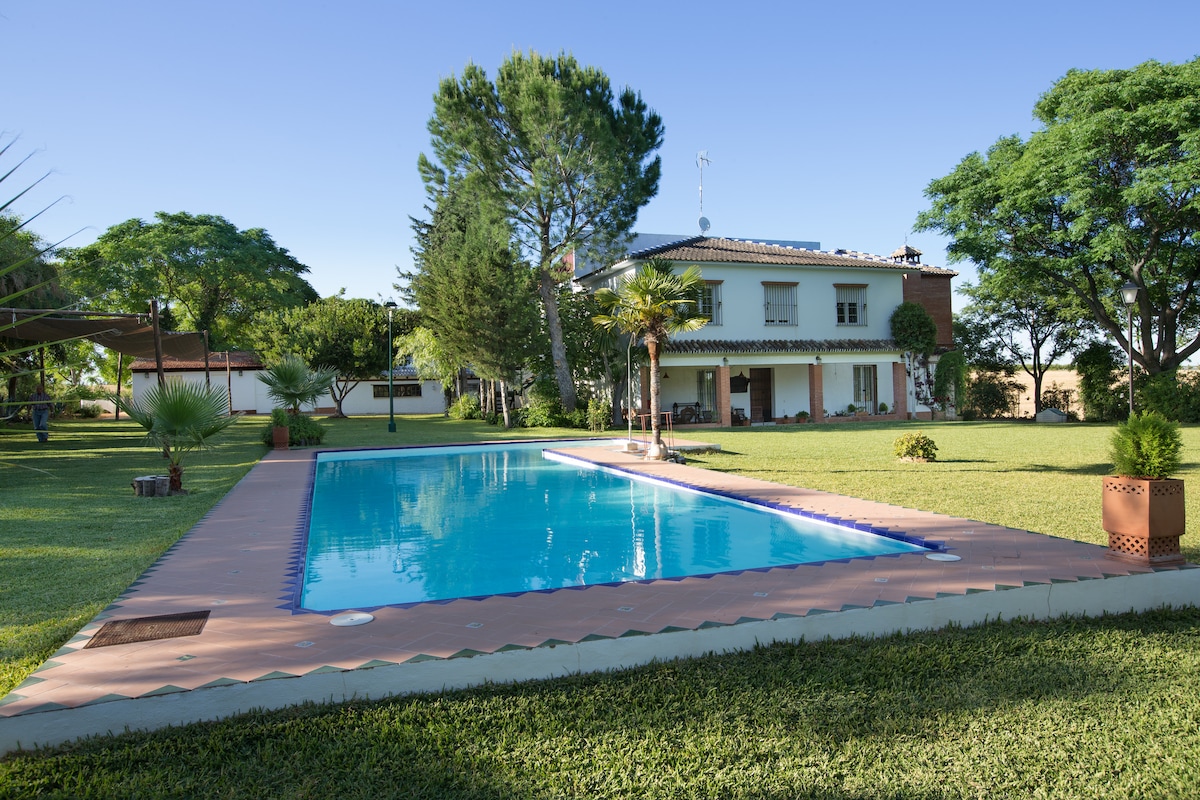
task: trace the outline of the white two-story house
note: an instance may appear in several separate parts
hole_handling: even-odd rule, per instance
[[[913,381],[913,367],[891,337],[890,317],[900,302],[913,301],[925,307],[937,324],[939,348],[951,348],[951,280],[957,272],[919,264],[920,252],[906,246],[888,258],[841,250],[826,251],[743,240],[695,236],[632,251],[622,259],[576,278],[582,289],[614,288],[651,256],[668,259],[681,271],[693,265],[699,268],[707,285],[701,309],[710,322],[698,331],[673,336],[661,356],[662,407],[677,423],[706,422],[727,426],[746,418],[753,422],[783,421],[806,411],[813,421],[839,421],[863,413],[896,419],[929,416],[931,409],[919,402],[925,397]],[[644,391],[640,407],[649,405]]]

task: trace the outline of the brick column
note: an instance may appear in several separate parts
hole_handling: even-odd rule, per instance
[[[893,362],[892,367],[893,393],[893,411],[899,419],[904,420],[908,418],[907,392],[907,372],[904,362]]]
[[[823,366],[819,364],[810,364],[808,368],[809,394],[809,405],[810,417],[813,422],[824,422],[823,379]]]
[[[715,372],[716,404],[717,416],[721,427],[732,427],[732,416],[729,379],[730,381],[730,366],[717,366]]]

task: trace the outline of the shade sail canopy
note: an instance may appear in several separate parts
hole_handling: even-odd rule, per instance
[[[150,359],[155,359],[154,329],[144,315],[107,315],[78,312],[74,313],[17,309],[0,309],[0,337],[37,342],[55,342],[66,339],[86,338],[102,346],[131,356]],[[161,332],[163,355],[190,360],[203,360],[206,350],[203,334],[195,332]]]

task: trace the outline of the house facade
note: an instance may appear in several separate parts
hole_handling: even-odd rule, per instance
[[[244,351],[210,353],[207,366],[203,360],[192,361],[165,357],[163,363],[165,379],[182,380],[221,387],[226,391],[230,409],[235,413],[268,414],[276,404],[267,394],[267,386],[257,377],[267,368],[255,353]],[[391,383],[394,394],[394,409],[396,414],[420,414],[443,413],[446,408],[445,397],[440,381],[420,380],[411,366],[395,368]],[[385,373],[376,379],[360,381],[345,398],[342,405],[344,413],[350,416],[389,414],[389,382]],[[139,359],[131,366],[133,399],[140,401],[147,390],[157,382],[157,372],[154,360]],[[311,413],[334,413],[335,407],[332,396],[326,395],[318,404],[303,409]]]
[[[938,348],[951,348],[951,281],[958,273],[920,264],[920,251],[905,247],[887,258],[849,251],[823,251],[774,243],[696,236],[639,250],[616,262],[576,278],[583,290],[614,288],[652,256],[671,260],[679,271],[698,266],[706,283],[700,310],[710,319],[703,329],[674,336],[661,354],[662,410],[671,412],[676,423],[701,422],[726,426],[740,422],[781,422],[806,412],[814,422],[858,419],[864,413],[875,418],[900,419],[931,416],[924,365],[914,365],[891,338],[890,318],[897,305],[908,300],[923,305],[937,323]],[[641,409],[648,408],[648,397],[643,393]]]

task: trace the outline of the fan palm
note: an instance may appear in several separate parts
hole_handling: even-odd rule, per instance
[[[286,407],[292,415],[298,415],[302,405],[315,403],[317,399],[327,392],[337,376],[336,368],[320,368],[312,371],[302,358],[293,354],[287,354],[257,377],[268,387],[269,397]]]
[[[700,270],[693,265],[680,274],[674,272],[672,262],[662,259],[650,259],[634,275],[625,277],[616,289],[601,288],[594,295],[603,313],[593,317],[594,324],[603,329],[621,331],[643,339],[649,356],[650,366],[650,410],[653,440],[648,456],[652,458],[662,458],[667,454],[661,440],[660,401],[660,350],[673,334],[697,330],[707,324],[708,318],[700,315],[697,301],[704,284]]]
[[[227,414],[227,393],[218,387],[182,381],[172,381],[151,387],[140,401],[113,395],[112,401],[133,420],[147,430],[147,441],[161,451],[168,460],[171,492],[182,491],[183,458],[191,451],[204,448],[212,437],[235,423],[239,417]]]

